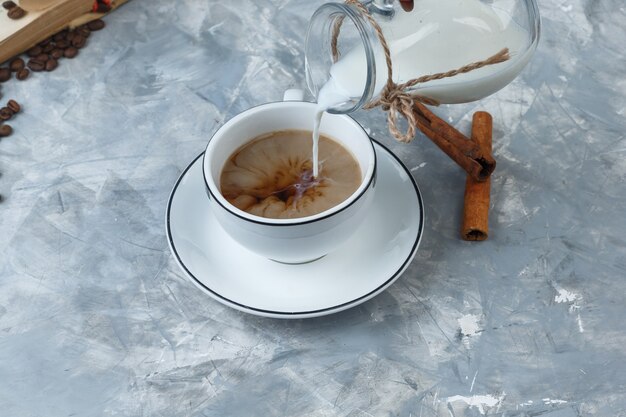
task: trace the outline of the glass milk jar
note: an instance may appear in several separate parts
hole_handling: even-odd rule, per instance
[[[440,103],[460,103],[478,100],[500,90],[514,79],[529,61],[538,43],[540,28],[539,14],[535,0],[417,0],[413,1],[383,0],[361,2],[371,17],[367,16],[362,8],[352,2],[323,4],[312,16],[308,29],[305,54],[307,85],[314,96],[318,97],[318,104],[331,113],[348,113],[361,108],[379,94],[387,82],[388,74],[384,50],[372,19],[377,23],[388,46],[393,70],[392,80],[396,83],[403,83],[422,76],[450,71],[487,58],[508,47],[509,60],[449,77],[417,84],[409,90]]]

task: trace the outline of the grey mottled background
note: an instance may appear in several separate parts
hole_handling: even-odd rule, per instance
[[[467,133],[471,112],[484,108],[494,115],[498,168],[493,178],[492,237],[485,243],[467,243],[458,239],[464,179],[462,171],[422,136],[407,146],[389,140],[382,113],[362,112],[356,117],[406,162],[422,187],[427,213],[426,232],[417,256],[408,271],[387,292],[352,310],[315,320],[285,321],[256,318],[224,307],[203,294],[181,274],[168,250],[163,223],[167,196],[179,174],[200,151],[222,121],[253,105],[280,98],[284,88],[303,85],[303,37],[309,16],[321,2],[301,0],[195,1],[134,1],[107,17],[108,28],[93,35],[77,60],[63,60],[57,72],[3,85],[4,99],[15,96],[26,109],[14,122],[15,135],[0,142],[0,193],[6,197],[0,208],[0,415],[5,416],[515,416],[626,416],[626,192],[626,6],[622,0],[542,0],[543,36],[537,55],[521,76],[504,90],[478,103],[443,107],[437,112]]]

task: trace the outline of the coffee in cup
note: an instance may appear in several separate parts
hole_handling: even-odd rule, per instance
[[[362,176],[359,164],[353,155],[338,142],[325,135],[321,135],[318,148],[319,162],[319,171],[317,176],[313,176],[313,168],[310,131],[290,129],[265,133],[254,138],[233,153],[225,164],[220,177],[220,192],[233,206],[253,215],[269,218],[291,219],[311,216],[327,210],[344,201],[357,190],[362,180]]]

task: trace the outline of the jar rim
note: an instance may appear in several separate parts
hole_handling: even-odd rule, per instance
[[[330,65],[328,69],[326,79],[321,81],[313,74],[310,49],[320,44],[319,39],[323,37],[325,33],[315,33],[317,26],[320,22],[329,24],[327,28],[322,25],[322,29],[332,29],[336,21],[343,16],[344,24],[347,17],[358,32],[366,59],[366,77],[363,91],[358,101],[343,107],[332,107],[326,110],[328,113],[339,114],[351,113],[361,108],[369,102],[374,97],[376,74],[375,56],[372,44],[378,39],[369,32],[370,24],[356,7],[349,4],[330,2],[322,5],[315,11],[310,20],[305,41],[305,63],[306,81],[308,89],[316,98],[322,85],[330,79]],[[329,45],[329,54],[331,53]]]

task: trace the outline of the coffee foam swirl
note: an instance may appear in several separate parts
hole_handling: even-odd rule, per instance
[[[329,137],[320,134],[319,150],[320,170],[318,177],[313,177],[311,132],[302,130],[285,130],[262,135],[255,138],[233,153],[223,168],[220,179],[220,189],[223,196],[234,206],[251,214],[268,218],[296,218],[310,216],[326,210],[344,201],[359,187],[362,177],[359,165],[351,153]]]

